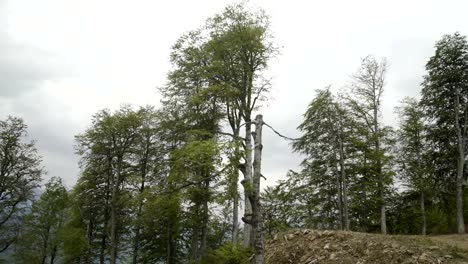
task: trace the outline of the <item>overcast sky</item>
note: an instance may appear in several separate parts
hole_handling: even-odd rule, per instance
[[[79,176],[78,158],[74,153],[74,135],[82,132],[90,123],[92,114],[103,108],[117,109],[123,102],[136,106],[149,104],[158,105],[160,97],[155,87],[163,86],[168,69],[170,47],[183,33],[201,26],[208,17],[223,10],[231,1],[209,0],[175,0],[169,1],[69,0],[0,0],[0,119],[10,115],[23,117],[29,127],[30,136],[35,139],[48,173],[46,177],[61,176],[70,188]],[[382,114],[387,124],[397,124],[392,110],[403,97],[418,95],[426,61],[432,55],[435,42],[444,34],[457,31],[468,35],[468,1],[431,1],[427,0],[355,1],[278,1],[259,0],[250,2],[251,6],[263,8],[270,15],[276,43],[282,47],[280,56],[272,62],[269,72],[273,85],[269,100],[261,110],[265,121],[284,134],[294,137],[299,135],[296,129],[309,102],[313,99],[314,90],[331,84],[335,90],[345,87],[350,75],[358,68],[361,58],[369,54],[387,58],[390,64]],[[264,173],[270,185],[283,177],[289,169],[296,169],[302,158],[291,153],[289,143],[264,129]]]

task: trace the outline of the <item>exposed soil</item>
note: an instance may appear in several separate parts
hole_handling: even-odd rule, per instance
[[[461,238],[466,248],[456,243],[447,243],[453,239],[443,237],[399,236],[371,234],[353,232],[306,230],[297,230],[286,233],[277,234],[274,239],[265,242],[265,264],[297,264],[332,263],[347,263],[351,264],[378,263],[468,263],[468,237]]]

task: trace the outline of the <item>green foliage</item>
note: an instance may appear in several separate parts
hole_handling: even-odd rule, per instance
[[[41,165],[41,158],[37,153],[34,141],[26,142],[27,132],[27,126],[22,119],[9,116],[6,120],[0,120],[0,252],[4,252],[16,240],[20,227],[23,215],[28,208],[27,202],[31,202],[34,196],[34,192],[39,185],[43,172]]]
[[[209,264],[213,263],[222,264],[243,264],[250,263],[249,259],[252,255],[252,251],[243,247],[243,246],[237,244],[227,243],[217,249],[208,251],[200,260],[199,264]]]
[[[33,203],[30,213],[25,218],[22,228],[20,237],[18,239],[15,258],[18,263],[43,263],[46,261],[53,264],[59,257],[59,252],[63,245],[63,236],[61,235],[66,220],[68,204],[69,203],[68,194],[60,178],[53,177],[46,185],[46,189],[39,199]]]

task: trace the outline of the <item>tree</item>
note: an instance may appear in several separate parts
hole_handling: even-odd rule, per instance
[[[322,213],[321,219],[330,223],[332,228],[336,222],[338,228],[342,229],[349,230],[348,197],[347,160],[349,139],[348,135],[349,131],[350,121],[345,109],[333,95],[329,88],[318,90],[316,96],[309,106],[304,116],[304,121],[299,125],[298,129],[304,133],[298,140],[293,143],[294,151],[307,155],[301,165],[302,169],[300,177],[305,177],[305,181],[300,184],[314,186],[316,198],[319,202]],[[333,212],[338,211],[338,216]]]
[[[59,259],[59,253],[62,246],[63,234],[65,222],[67,218],[68,201],[68,195],[67,191],[63,185],[61,179],[57,177],[52,177],[46,185],[44,193],[40,196],[39,200],[35,201],[32,206],[31,212],[26,216],[22,226],[20,237],[16,244],[16,260],[20,263],[39,263],[43,264],[48,263],[57,263]]]
[[[216,84],[222,87],[222,98],[225,107],[227,119],[232,131],[233,139],[238,141],[241,127],[241,119],[245,124],[245,133],[243,155],[244,163],[238,165],[244,176],[243,183],[253,187],[252,130],[252,112],[255,110],[269,88],[269,81],[262,77],[262,73],[267,69],[269,60],[277,54],[277,48],[272,41],[272,37],[269,30],[269,19],[262,10],[255,12],[249,12],[243,4],[227,6],[224,12],[209,19],[208,27],[211,38],[207,45],[208,53],[212,55],[212,62],[210,71]],[[252,246],[253,235],[250,224],[245,223],[244,228],[244,246]],[[233,240],[237,235],[237,194],[234,198],[233,233]],[[244,190],[244,217],[250,217],[252,213],[251,205],[247,195]],[[235,183],[237,189],[236,173],[232,182]]]
[[[445,183],[449,180],[454,183],[456,196],[456,216],[458,233],[465,233],[463,213],[463,193],[464,171],[466,159],[468,128],[468,45],[465,36],[456,33],[452,35],[445,35],[435,45],[435,55],[430,58],[426,65],[426,73],[424,77],[421,102],[426,116],[426,123],[428,130],[428,139],[431,145],[435,164],[435,171],[445,178]]]
[[[425,194],[427,191],[428,183],[428,179],[424,170],[424,149],[428,147],[425,143],[425,130],[423,121],[424,113],[419,105],[419,102],[413,98],[405,98],[398,110],[400,118],[400,126],[398,132],[398,162],[403,179],[411,189],[420,193],[420,205],[422,220],[421,234],[426,235],[427,226],[426,221],[425,198]]]
[[[37,153],[34,142],[24,142],[27,135],[27,126],[22,119],[9,116],[6,120],[0,122],[0,252],[7,250],[17,237],[22,217],[28,207],[28,203],[34,198],[34,192],[39,185],[43,171],[41,164],[41,158]]]
[[[349,104],[355,118],[362,126],[368,148],[365,154],[368,158],[369,166],[369,179],[377,182],[377,197],[380,210],[380,219],[381,233],[387,234],[386,221],[386,207],[385,198],[388,188],[392,181],[392,173],[387,166],[391,158],[385,148],[384,144],[390,132],[390,127],[383,127],[380,114],[381,107],[387,69],[387,64],[385,59],[379,62],[372,56],[367,56],[362,61],[361,67],[353,76],[351,87],[351,91],[352,97],[349,98]]]
[[[92,126],[85,133],[77,136],[78,152],[82,157],[82,168],[89,173],[91,177],[97,177],[104,176],[105,204],[103,208],[104,212],[101,253],[100,259],[101,263],[105,260],[106,238],[110,237],[110,263],[115,264],[118,258],[119,248],[127,220],[125,216],[129,208],[129,191],[128,184],[130,177],[133,173],[131,163],[132,149],[137,137],[137,133],[142,121],[141,113],[133,110],[128,106],[122,106],[119,110],[113,113],[107,110],[100,111],[94,116]]]

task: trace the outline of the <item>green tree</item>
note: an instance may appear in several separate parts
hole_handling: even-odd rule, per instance
[[[381,111],[387,68],[387,64],[385,59],[379,62],[372,56],[368,56],[363,59],[359,70],[353,75],[353,79],[351,85],[351,92],[352,96],[349,97],[349,103],[350,109],[362,133],[365,147],[364,153],[366,160],[363,164],[366,168],[366,175],[362,178],[370,183],[367,187],[369,187],[376,190],[376,198],[380,213],[380,227],[383,234],[387,234],[386,221],[386,196],[392,183],[393,172],[390,165],[391,159],[387,144],[390,139],[391,128],[383,126],[381,119]],[[377,184],[374,189],[374,183]]]
[[[300,175],[305,181],[297,181],[297,183],[310,186],[314,186],[313,190],[320,205],[322,223],[323,227],[334,228],[335,226],[341,229],[349,230],[348,199],[348,183],[347,174],[348,152],[350,120],[343,105],[335,97],[328,88],[317,91],[317,95],[310,104],[304,116],[304,120],[297,128],[305,134],[292,144],[295,151],[304,154],[306,157],[302,163],[302,170]],[[338,215],[334,214],[338,211]]]
[[[20,263],[40,263],[42,264],[49,263],[53,264],[59,262],[59,252],[62,246],[62,234],[64,225],[67,218],[68,198],[68,193],[62,183],[61,179],[53,176],[45,186],[45,190],[38,200],[33,203],[31,211],[25,218],[22,226],[20,238],[18,238],[15,259]]]
[[[465,233],[463,210],[463,184],[464,180],[467,146],[468,130],[468,45],[465,36],[456,33],[452,35],[445,35],[435,45],[435,53],[426,64],[426,73],[424,77],[421,103],[425,112],[428,131],[428,140],[432,146],[431,150],[434,158],[435,172],[444,178],[440,180],[456,187],[448,186],[448,190],[456,193],[456,216],[458,233]]]
[[[103,181],[104,198],[104,218],[102,222],[102,241],[100,259],[102,264],[105,260],[105,255],[108,248],[109,253],[110,263],[115,264],[119,257],[120,247],[122,243],[122,239],[128,237],[123,235],[127,230],[129,218],[128,213],[130,210],[129,200],[130,196],[129,183],[130,178],[133,173],[131,160],[133,148],[137,138],[138,130],[141,126],[142,120],[140,112],[132,110],[129,106],[124,106],[113,113],[107,110],[100,111],[93,118],[91,127],[87,129],[85,133],[77,136],[77,148],[81,158],[81,164],[84,172],[89,173],[88,176],[99,178],[104,175],[104,179],[96,179],[96,181]],[[92,188],[96,188],[99,186],[88,186]],[[109,245],[107,246],[107,238],[109,238]],[[86,202],[85,206],[91,205]]]
[[[22,119],[9,116],[6,120],[0,120],[0,252],[7,250],[17,237],[22,217],[28,207],[28,202],[33,200],[34,192],[39,185],[43,171],[41,164],[41,158],[37,153],[34,142],[24,142],[27,135],[27,126]]]
[[[398,110],[400,118],[400,126],[398,132],[398,162],[403,179],[408,186],[409,187],[420,194],[420,206],[422,222],[421,233],[426,236],[427,225],[426,222],[425,197],[427,190],[429,180],[424,169],[425,165],[423,160],[425,155],[424,151],[427,146],[425,143],[425,130],[423,121],[424,113],[419,105],[419,102],[413,98],[405,98]]]

